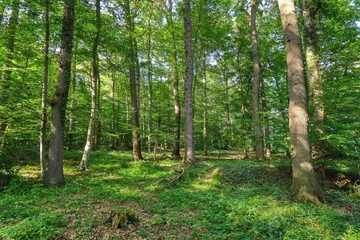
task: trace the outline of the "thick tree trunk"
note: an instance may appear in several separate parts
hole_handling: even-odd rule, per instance
[[[9,21],[9,25],[7,29],[7,32],[5,36],[5,46],[6,50],[5,57],[5,62],[3,68],[2,77],[0,87],[0,101],[2,105],[6,108],[8,104],[10,104],[7,96],[9,96],[8,90],[10,86],[11,80],[12,71],[11,69],[13,64],[12,61],[14,57],[15,36],[19,18],[19,12],[20,0],[15,0],[12,2],[11,15]],[[0,148],[5,148],[6,142],[6,134],[8,127],[8,118],[6,110],[0,113]]]
[[[132,123],[133,127],[132,134],[133,156],[133,160],[142,160],[143,158],[141,152],[141,147],[140,134],[138,130],[139,128],[140,130],[139,112],[138,95],[138,91],[136,73],[136,65],[137,60],[135,59],[136,55],[135,50],[134,41],[136,41],[134,34],[134,29],[133,18],[130,9],[130,5],[129,0],[124,0],[124,9],[126,17],[127,31],[128,48],[129,70],[129,74],[131,97]]]
[[[260,56],[258,42],[256,22],[256,17],[257,5],[256,0],[251,0],[251,37],[253,57],[253,84],[252,101],[252,105],[253,127],[255,136],[255,140],[256,160],[264,160],[264,150],[263,135],[261,127],[259,111],[259,92],[260,87],[261,79],[262,78],[261,73]]]
[[[98,94],[97,89],[98,78],[99,74],[98,65],[98,48],[100,33],[101,26],[100,11],[100,0],[96,0],[96,33],[93,41],[92,58],[92,67],[93,71],[91,83],[91,110],[89,124],[88,128],[86,141],[82,158],[78,169],[81,171],[87,170],[89,165],[90,156],[92,145],[92,140],[94,136],[94,130],[96,121],[97,95]]]
[[[42,176],[43,183],[45,183],[46,175],[46,151],[45,153],[46,146],[45,141],[46,143],[46,135],[47,115],[47,111],[46,106],[48,86],[49,59],[49,38],[50,34],[49,25],[49,0],[45,0],[45,40],[44,63],[43,82],[41,108],[42,110],[41,122],[40,135],[39,137],[40,139],[39,143],[40,157],[41,177]]]
[[[45,181],[45,186],[57,185],[61,185],[65,184],[65,180],[63,172],[63,157],[64,135],[63,131],[64,127],[64,119],[66,108],[66,100],[63,98],[67,98],[71,76],[71,61],[72,53],[73,31],[75,12],[75,0],[65,0],[62,32],[59,68],[59,72],[56,90],[51,103],[51,128],[49,152],[48,172]]]
[[[289,126],[292,149],[292,154],[293,180],[291,194],[292,201],[311,202],[320,205],[323,199],[320,187],[316,179],[312,162],[310,146],[308,135],[308,127],[307,123],[308,119],[307,106],[307,90],[305,80],[301,38],[294,4],[294,0],[278,0],[286,47],[286,55],[288,72],[289,90]]]
[[[193,57],[192,36],[192,32],[191,11],[190,4],[189,0],[183,0],[184,6],[184,19],[185,41],[185,59],[186,63],[185,80],[185,88],[184,92],[185,96],[185,155],[184,159],[186,163],[193,164],[196,160],[195,156],[194,141],[194,133],[193,110],[193,79],[194,75],[193,64]]]

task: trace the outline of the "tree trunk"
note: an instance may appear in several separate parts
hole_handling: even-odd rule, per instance
[[[292,201],[309,202],[320,205],[323,199],[320,187],[315,177],[311,156],[310,145],[308,135],[308,127],[307,123],[308,119],[307,106],[307,90],[305,80],[301,38],[294,4],[294,0],[278,0],[286,47],[286,53],[289,87],[289,126],[292,149],[292,157],[293,179],[291,194]]]
[[[48,170],[45,182],[45,186],[57,185],[61,185],[65,184],[65,180],[63,172],[63,157],[64,135],[63,131],[64,127],[64,119],[66,108],[66,100],[63,98],[67,98],[71,76],[71,61],[72,53],[73,31],[75,12],[75,0],[66,0],[64,8],[63,23],[61,40],[61,44],[59,68],[59,72],[56,90],[51,102],[51,128],[49,152]]]
[[[6,50],[5,57],[5,63],[4,63],[2,76],[0,88],[0,101],[3,106],[7,107],[8,104],[10,104],[7,96],[9,96],[8,90],[10,86],[11,80],[12,70],[11,70],[13,63],[12,63],[14,56],[15,36],[19,18],[19,12],[20,0],[14,0],[12,3],[11,15],[9,21],[9,25],[7,29],[7,32],[5,36],[5,46]],[[6,111],[3,111],[0,115],[0,148],[5,148],[6,142],[6,132],[8,128],[8,117]]]
[[[141,152],[141,147],[140,134],[138,130],[140,127],[139,117],[138,90],[136,78],[136,66],[135,51],[134,40],[135,42],[134,30],[133,17],[130,10],[130,5],[129,0],[124,0],[124,9],[126,17],[127,32],[128,48],[129,70],[129,75],[131,96],[132,118],[132,123],[133,127],[132,134],[133,156],[133,160],[142,160],[143,158]]]
[[[39,140],[40,150],[40,160],[41,174],[43,182],[44,183],[45,183],[46,175],[46,155],[45,150],[46,134],[47,116],[46,103],[47,99],[48,83],[49,61],[49,38],[50,34],[49,25],[49,0],[45,0],[45,40],[44,63],[43,81],[42,96],[41,107],[42,111],[41,122],[40,137],[39,135],[40,141]]]
[[[312,116],[313,124],[316,130],[319,134],[323,134],[324,116],[324,108],[322,100],[322,83],[320,74],[319,63],[319,56],[317,50],[317,35],[316,18],[316,14],[320,7],[320,0],[302,0],[302,10],[304,21],[304,34],[306,53],[306,61],[307,67],[306,71],[310,90],[312,99],[313,114]]]
[[[172,150],[172,158],[177,159],[181,159],[180,152],[180,144],[181,122],[181,112],[180,107],[179,84],[179,73],[177,63],[178,62],[175,31],[173,24],[172,6],[173,6],[172,0],[169,0],[168,3],[167,22],[170,29],[172,39],[172,59],[171,63],[172,67],[173,83],[173,87],[174,109],[174,121],[175,125],[174,130],[174,144]]]
[[[206,65],[206,56],[204,53],[203,62],[203,80],[204,96],[203,94],[204,100],[204,104],[203,123],[203,155],[206,156],[208,155],[208,144],[207,123],[208,122],[207,117],[208,114],[207,109],[207,84]]]
[[[256,160],[264,160],[264,150],[263,135],[261,127],[259,111],[259,92],[262,75],[261,75],[260,55],[259,51],[257,31],[256,22],[256,17],[257,5],[256,0],[251,0],[251,37],[253,56],[253,81],[252,104],[253,126],[255,136],[255,140]]]
[[[192,36],[192,32],[191,11],[190,4],[189,0],[183,0],[184,6],[184,19],[185,41],[185,60],[186,64],[185,79],[185,132],[185,155],[184,159],[186,163],[193,164],[196,160],[195,156],[194,141],[194,131],[193,108],[193,79],[194,75],[193,64],[193,57]]]
[[[151,55],[151,33],[152,35],[150,17],[148,20],[148,36],[147,55],[148,73],[147,77],[148,81],[148,122],[147,126],[148,134],[148,151],[150,154],[151,150],[151,144],[152,140],[151,135],[153,130],[152,129],[152,110],[153,106],[152,101],[153,96],[152,81],[152,71],[153,71]]]
[[[77,41],[75,41],[74,51],[74,54],[72,62],[73,66],[72,67],[72,81],[71,86],[72,84],[71,95],[72,97],[70,103],[69,119],[68,126],[68,134],[67,138],[68,140],[67,145],[69,150],[75,149],[74,148],[74,134],[73,132],[75,127],[74,124],[73,114],[73,110],[75,106],[76,100],[76,87],[77,83],[76,78],[76,57],[77,45]]]
[[[88,169],[93,137],[94,137],[94,129],[96,121],[95,116],[96,118],[97,98],[97,86],[99,73],[98,66],[98,48],[100,33],[101,26],[100,11],[100,0],[96,0],[96,31],[95,36],[93,41],[92,58],[92,65],[93,71],[91,83],[91,110],[89,124],[87,134],[86,143],[84,149],[83,155],[78,170],[83,171]]]
[[[265,156],[267,159],[271,159],[271,148],[270,139],[269,120],[267,110],[267,104],[264,86],[264,81],[262,77],[261,81],[260,90],[261,94],[262,110],[264,114],[264,122],[265,126],[264,127],[265,145]]]

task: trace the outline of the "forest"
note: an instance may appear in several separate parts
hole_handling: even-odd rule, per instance
[[[1,0],[0,5],[0,166],[0,239],[360,239],[360,0],[351,0],[79,0],[52,1],[48,0]]]

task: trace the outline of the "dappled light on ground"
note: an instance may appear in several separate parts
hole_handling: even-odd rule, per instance
[[[304,239],[357,239],[360,235],[359,231],[360,203],[359,199],[349,187],[335,187],[341,173],[350,181],[354,181],[347,172],[340,172],[334,169],[326,169],[325,173],[327,177],[323,187],[328,204],[321,207],[291,203],[288,197],[291,185],[291,166],[289,160],[279,156],[270,161],[257,162],[251,158],[241,160],[237,153],[226,152],[218,158],[203,160],[194,165],[184,167],[176,160],[142,161],[132,161],[130,154],[111,152],[95,152],[92,156],[89,171],[76,172],[77,154],[65,157],[67,186],[62,187],[44,188],[41,183],[36,163],[22,166],[19,172],[20,177],[3,190],[0,202],[0,237],[7,239],[21,239],[27,237],[33,239],[96,239],[292,239],[300,237]],[[114,229],[108,220],[110,212],[116,209],[127,209],[132,211],[140,218],[138,223],[127,222],[118,229]],[[342,170],[347,164],[343,161]]]

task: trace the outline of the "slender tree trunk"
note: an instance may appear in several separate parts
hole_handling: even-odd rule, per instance
[[[72,85],[71,93],[72,99],[71,97],[70,106],[69,116],[68,129],[68,135],[67,137],[68,141],[67,146],[68,144],[68,149],[70,150],[74,148],[74,134],[73,132],[75,128],[74,123],[73,114],[73,110],[75,106],[76,100],[76,84],[77,86],[76,79],[76,59],[77,45],[77,41],[75,41],[74,51],[74,54],[72,62],[73,66],[72,67],[72,80],[71,87]]]
[[[101,82],[100,75],[99,71],[97,71],[96,82],[96,100],[95,98],[96,104],[96,108],[95,119],[98,119],[95,132],[95,142],[94,147],[95,149],[99,149],[101,144],[102,131],[101,120],[101,97],[100,99],[101,93]]]
[[[259,111],[259,94],[260,84],[262,80],[261,72],[260,57],[258,42],[257,30],[256,23],[256,17],[257,5],[256,0],[251,0],[251,37],[253,56],[253,81],[252,104],[253,126],[255,136],[255,140],[256,160],[264,160],[264,150],[263,135],[261,127]]]
[[[61,40],[61,44],[59,68],[59,72],[56,90],[51,102],[51,128],[49,152],[48,170],[45,183],[46,186],[57,185],[61,185],[65,184],[65,180],[63,172],[63,158],[64,136],[63,132],[65,119],[64,119],[66,108],[66,100],[63,98],[67,98],[71,76],[71,61],[72,53],[73,31],[75,12],[75,0],[66,0],[64,8],[63,23]]]
[[[116,109],[117,111],[116,106],[115,87],[115,81],[114,74],[112,71],[111,80],[112,83],[111,88],[111,110],[112,108],[111,115],[111,135],[112,133],[111,142],[111,148],[114,149],[117,147],[117,137],[115,137],[115,136],[117,132],[117,124],[116,118],[117,120]]]
[[[207,143],[208,143],[207,124],[207,114],[208,116],[207,107],[207,83],[206,64],[206,57],[204,53],[203,62],[203,80],[204,96],[203,94],[204,100],[204,104],[203,123],[203,155],[206,156],[208,155],[208,148]]]
[[[136,59],[134,41],[136,41],[134,34],[134,29],[133,18],[132,14],[130,10],[130,4],[129,0],[124,0],[124,9],[126,17],[127,31],[128,49],[129,71],[129,75],[131,96],[132,118],[132,122],[133,128],[132,132],[133,158],[135,160],[142,160],[143,158],[141,152],[141,147],[140,134],[138,130],[140,128],[139,113],[138,94],[136,66],[137,66]]]
[[[173,3],[172,0],[169,0],[168,3],[167,22],[170,29],[172,39],[172,50],[171,52],[172,56],[171,64],[172,68],[173,84],[173,88],[174,110],[174,121],[175,125],[174,130],[174,144],[172,150],[172,158],[177,159],[181,159],[180,152],[180,145],[181,123],[181,111],[180,107],[179,84],[179,74],[177,62],[178,62],[178,58],[176,42],[175,30],[173,24],[173,15],[172,11],[173,7]]]
[[[278,0],[286,47],[286,55],[288,72],[289,90],[289,126],[292,149],[293,184],[292,183],[291,198],[294,201],[311,202],[320,205],[322,200],[322,195],[320,187],[316,179],[312,162],[310,146],[308,135],[308,127],[307,123],[308,119],[307,106],[307,91],[305,79],[301,39],[295,8],[294,0]]]
[[[45,151],[46,147],[45,141],[46,143],[46,135],[47,115],[47,111],[46,106],[48,86],[49,59],[49,38],[50,34],[49,25],[49,0],[45,0],[45,40],[44,63],[43,81],[42,96],[41,106],[42,112],[41,123],[40,136],[40,143],[39,141],[40,149],[40,160],[41,174],[43,182],[44,183],[45,183],[46,175],[46,155]]]
[[[96,0],[96,31],[95,36],[93,41],[92,58],[92,67],[93,71],[91,83],[91,110],[89,124],[87,134],[86,143],[84,149],[83,155],[78,169],[81,171],[87,170],[89,165],[90,155],[92,146],[92,142],[94,135],[94,129],[96,121],[97,95],[98,94],[97,89],[98,78],[99,74],[98,65],[98,49],[100,33],[101,26],[100,9],[100,0]]]
[[[316,15],[320,7],[320,0],[302,0],[302,10],[304,21],[304,28],[306,55],[306,61],[307,67],[306,71],[310,90],[312,99],[313,113],[313,124],[318,133],[323,134],[324,116],[324,108],[322,100],[322,83],[320,74],[319,61],[319,57],[317,43],[317,36]]]
[[[5,62],[3,68],[2,77],[0,85],[0,101],[3,106],[10,104],[8,99],[9,93],[7,93],[11,83],[12,67],[12,61],[14,57],[15,36],[17,28],[19,17],[19,12],[20,0],[15,0],[12,2],[11,15],[9,21],[9,25],[7,29],[7,33],[5,33],[5,49],[6,47]],[[5,148],[6,142],[6,132],[8,128],[8,117],[6,111],[3,111],[0,115],[0,148]]]
[[[261,81],[260,90],[261,94],[262,110],[264,114],[264,122],[265,126],[264,127],[265,145],[265,156],[267,159],[271,159],[271,148],[270,139],[269,120],[267,110],[267,104],[264,86],[264,81],[262,77]]]
[[[195,156],[194,141],[194,136],[193,103],[193,80],[194,76],[193,61],[192,33],[191,11],[190,2],[189,0],[183,0],[184,6],[184,19],[185,41],[185,59],[186,63],[185,80],[185,88],[184,92],[185,96],[185,155],[184,159],[186,163],[193,164],[196,160]]]
[[[152,132],[152,110],[153,106],[152,101],[153,96],[152,83],[152,75],[153,67],[152,69],[151,49],[151,45],[152,47],[151,40],[151,33],[152,35],[151,26],[151,21],[150,23],[151,18],[149,18],[148,21],[148,42],[147,51],[148,73],[147,77],[148,81],[148,122],[147,126],[148,136],[148,151],[150,154],[151,150],[151,144],[152,140],[151,136]]]

